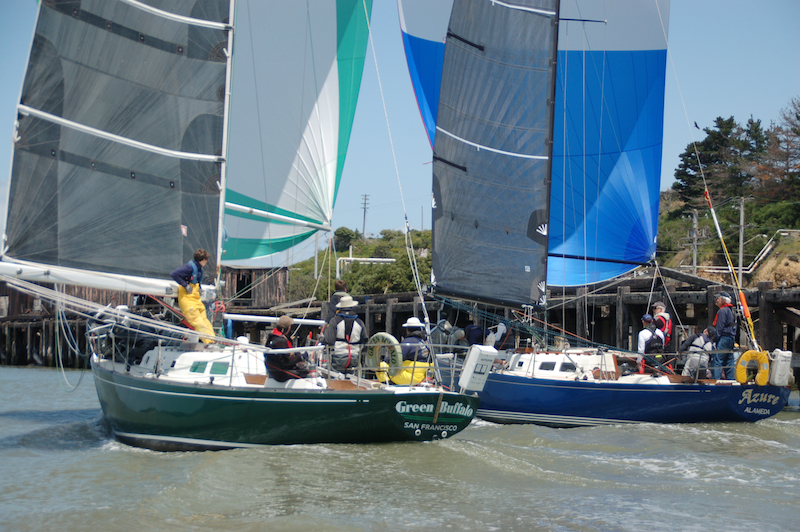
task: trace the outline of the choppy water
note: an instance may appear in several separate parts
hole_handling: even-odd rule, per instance
[[[0,529],[17,531],[38,530],[319,530],[323,531],[396,530],[581,530],[747,530],[782,531],[797,528],[800,517],[800,400],[794,391],[788,406],[778,417],[753,424],[648,425],[555,429],[528,425],[504,426],[478,421],[453,439],[429,443],[358,445],[304,445],[199,453],[160,453],[128,447],[113,440],[103,421],[90,373],[73,393],[65,390],[60,372],[47,368],[0,368]],[[66,378],[74,384],[81,374],[72,370]]]

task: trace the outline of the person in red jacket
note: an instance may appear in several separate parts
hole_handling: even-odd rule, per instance
[[[269,353],[265,353],[265,363],[270,376],[278,382],[284,382],[292,378],[305,378],[309,374],[306,361],[302,354],[296,353],[275,354]],[[266,345],[273,349],[289,349],[293,347],[292,343],[288,335],[294,320],[288,315],[283,315],[278,320],[276,326],[273,331],[269,333]]]
[[[673,329],[673,324],[669,313],[667,313],[665,304],[661,301],[657,301],[652,305],[654,321],[657,329],[661,330],[664,335],[664,345],[665,351],[672,352],[667,348],[670,346],[671,336]]]

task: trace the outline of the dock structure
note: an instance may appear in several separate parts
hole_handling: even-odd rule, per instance
[[[683,339],[713,323],[717,309],[714,303],[715,294],[723,290],[737,298],[735,287],[670,269],[660,268],[660,277],[654,288],[652,272],[645,270],[603,286],[555,288],[548,291],[548,309],[537,314],[542,323],[568,332],[583,341],[633,350],[643,314],[651,312],[651,305],[656,301],[663,301],[672,317],[675,330],[671,346],[678,346]],[[53,306],[0,284],[0,363],[7,365],[53,365],[60,348],[66,366],[77,367],[81,362],[68,348],[68,341],[85,350],[85,318],[71,316],[59,329]],[[228,313],[265,315],[288,314],[294,317],[316,318],[326,321],[333,315],[326,301],[310,300],[294,303],[286,301],[288,272],[284,269],[231,269],[223,272],[224,285],[221,295]],[[756,327],[756,337],[762,349],[771,351],[777,348],[793,352],[793,367],[800,374],[800,288],[775,288],[771,282],[761,282],[757,287],[744,289],[743,293]],[[461,328],[475,318],[469,312],[455,311],[442,301],[426,294],[422,299],[415,293],[354,295],[359,304],[353,311],[364,321],[369,336],[383,331],[402,337],[402,324],[411,316],[423,317],[422,305],[426,307],[432,326],[444,318]],[[67,293],[102,304],[125,304],[135,311],[148,310],[154,314],[165,312],[163,306],[146,296],[67,286]],[[245,334],[254,342],[263,343],[270,328],[266,323],[248,325],[236,321],[234,336]],[[480,303],[476,308],[482,316],[495,314],[509,321],[514,318],[508,310]],[[303,329],[304,342],[313,341],[316,328]],[[747,346],[742,337],[739,345]]]

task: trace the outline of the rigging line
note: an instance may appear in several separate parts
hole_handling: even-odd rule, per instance
[[[391,129],[389,122],[384,93],[382,85],[374,43],[372,35],[370,18],[369,17],[369,12],[366,5],[366,0],[362,0],[362,4],[364,9],[368,32],[370,45],[376,70],[376,74],[387,130],[396,175],[400,191],[400,195],[404,214],[407,213],[396,155]]]
[[[598,155],[597,172],[595,180],[595,197],[600,197],[601,193],[600,181],[601,177],[601,171],[603,159],[603,134],[604,118],[605,114],[602,111],[606,104],[605,88],[607,52],[608,48],[606,40],[603,47],[601,70],[601,85],[600,92],[601,96],[600,115],[600,122],[598,140]],[[599,240],[600,223],[595,224],[595,243]],[[603,37],[607,38],[607,32],[603,32]],[[594,264],[596,270],[592,273],[596,273],[598,265]],[[616,133],[612,122],[612,131]],[[618,138],[616,143],[620,144]],[[586,152],[584,150],[584,157]]]
[[[653,280],[651,285],[650,292],[648,296],[647,306],[645,312],[646,315],[651,308],[652,297],[656,281],[659,275],[658,268],[655,268],[653,274]]]
[[[617,279],[617,280],[603,284],[597,288],[591,291],[586,293],[586,297],[599,293],[600,291],[622,283],[628,281],[628,274],[624,274]],[[550,306],[548,306],[548,310],[558,309],[556,308],[562,307],[577,300],[578,296],[571,298],[567,299],[565,294],[561,303]]]
[[[304,67],[306,61],[310,61],[311,67],[311,83],[313,84],[314,94],[320,95],[320,84],[317,78],[317,74],[314,49],[313,34],[311,30],[311,9],[309,0],[306,0],[306,35],[304,51]],[[293,211],[298,212],[301,195],[301,179],[296,179],[294,183],[294,206]],[[312,103],[313,113],[309,112],[309,116],[314,115],[319,119],[319,102],[316,98]],[[298,130],[298,147],[305,145],[304,130],[302,128]],[[297,254],[293,245],[287,252],[287,264],[294,261],[295,258],[289,259],[290,256],[295,257]],[[306,78],[306,69],[304,68],[303,71],[301,94],[305,94]],[[308,164],[303,162],[303,159],[296,154],[296,159],[299,163],[299,166],[305,169]],[[300,116],[305,116],[304,108],[305,100],[301,97]],[[321,120],[317,121],[319,129],[318,133],[323,136],[321,133],[324,126]],[[298,176],[301,174],[300,170],[295,168],[294,162],[291,168],[297,172]]]
[[[756,338],[754,325],[750,316],[738,278],[734,272],[734,266],[723,237],[712,201],[707,182],[701,161],[697,145],[688,115],[685,102],[677,75],[677,71],[672,54],[668,53],[672,67],[682,107],[683,107],[687,130],[689,131],[691,142],[704,188],[704,195],[712,215],[715,227],[721,243],[729,270],[730,275],[733,279],[733,284],[739,292],[739,296],[737,304],[740,311],[746,318],[748,326],[751,342],[755,350],[760,351],[760,348]],[[663,34],[666,40],[666,30],[661,12],[658,8],[658,0],[654,0],[658,12]],[[667,44],[667,49],[669,53],[669,44]]]
[[[83,357],[78,349],[77,344],[68,326],[68,321],[66,317],[66,313],[62,307],[60,302],[56,301],[56,315],[53,323],[56,348],[55,356],[57,367],[63,380],[62,387],[69,392],[76,390],[82,381],[87,369],[89,365],[87,360],[83,367],[77,383],[72,385],[67,378],[63,361],[63,353],[62,344],[60,336],[64,334],[69,348],[74,351],[76,355]],[[69,337],[67,337],[66,332],[61,329],[66,322],[66,330],[70,331]],[[58,292],[64,288],[58,284],[53,285]]]
[[[370,22],[369,13],[366,4],[366,0],[362,0],[368,31],[370,45],[372,52],[381,99],[390,145],[405,220],[406,246],[416,290],[423,304],[422,304],[425,320],[426,337],[430,337],[430,322],[424,302],[416,257],[411,239],[407,212],[395,149],[385,101],[385,97],[382,85]]]
[[[669,291],[665,286],[665,290],[670,306],[671,309],[676,309],[676,307]],[[674,318],[676,319],[682,331],[684,330],[684,326],[681,320],[678,312],[676,311]],[[656,262],[655,267],[657,272],[662,281],[663,286],[663,277],[660,272],[660,268]],[[675,332],[675,328],[673,326],[673,333]],[[677,341],[677,335],[675,335],[676,343]],[[678,344],[677,343],[672,346],[677,346]],[[677,353],[677,347],[676,348]]]
[[[259,149],[261,161],[262,181],[264,192],[265,204],[268,204],[269,193],[266,176],[266,167],[263,137],[263,130],[261,122],[260,103],[260,93],[258,89],[258,76],[256,70],[256,59],[253,36],[252,26],[251,22],[252,18],[250,10],[250,1],[246,0],[249,38],[249,43],[251,52],[253,80],[255,96],[256,119],[258,127],[259,143]],[[266,231],[268,240],[272,240],[271,229],[272,224],[267,223]]]
[[[564,56],[565,58],[563,72],[562,91],[563,95],[562,108],[563,112],[562,121],[562,176],[561,183],[562,197],[561,199],[562,211],[561,215],[562,225],[561,231],[564,244],[567,239],[566,237],[567,185],[567,175],[569,147],[567,143],[567,91],[567,87],[569,59],[570,55],[565,52]],[[566,281],[567,273],[567,266],[566,261],[562,259],[561,264],[561,277],[563,281]],[[570,36],[569,24],[565,27],[566,42],[565,44],[568,48]],[[562,310],[561,322],[566,324],[566,307],[563,305]],[[566,282],[562,283],[562,299],[566,301]],[[556,55],[558,58],[558,52],[556,49]],[[548,231],[552,231],[551,227]]]

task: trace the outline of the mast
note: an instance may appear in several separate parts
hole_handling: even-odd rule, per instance
[[[232,75],[233,49],[235,22],[235,14],[236,0],[230,0],[229,11],[229,28],[227,32],[226,65],[226,74],[223,117],[222,150],[222,159],[220,173],[220,187],[216,258],[217,269],[215,279],[218,287],[221,274],[221,268],[224,238],[224,213],[226,198],[228,150],[228,135],[230,123],[230,106]]]

